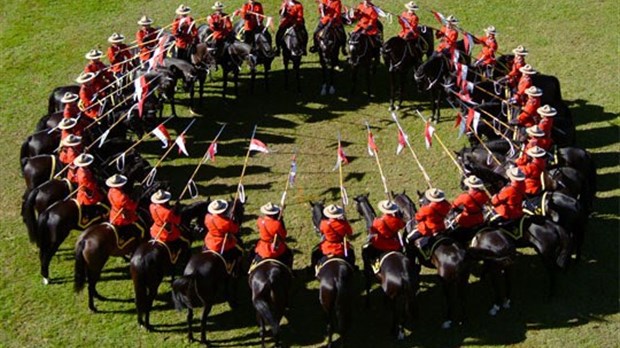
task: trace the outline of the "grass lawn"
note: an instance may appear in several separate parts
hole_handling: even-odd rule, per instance
[[[405,340],[397,343],[388,336],[388,315],[378,289],[373,292],[371,308],[365,309],[361,298],[356,298],[350,342],[351,347],[385,347],[438,346],[609,347],[618,345],[619,315],[618,249],[620,178],[619,149],[620,104],[619,71],[619,9],[616,1],[572,1],[494,0],[450,1],[419,1],[421,23],[438,26],[428,10],[432,7],[446,15],[455,14],[463,28],[478,34],[489,25],[496,25],[502,53],[522,43],[532,52],[526,60],[542,72],[559,77],[563,95],[578,125],[578,144],[592,152],[597,163],[599,190],[585,245],[584,260],[559,276],[558,293],[552,300],[545,299],[546,279],[539,259],[529,251],[518,259],[515,272],[513,308],[492,319],[487,314],[491,293],[489,284],[472,276],[467,305],[468,321],[463,328],[446,331],[439,329],[446,308],[438,279],[430,269],[423,273],[419,316]],[[47,109],[47,98],[53,87],[71,84],[86,63],[83,54],[95,46],[107,47],[106,37],[117,30],[133,40],[139,17],[146,12],[159,26],[172,22],[177,1],[117,1],[95,2],[9,0],[0,3],[0,137],[3,141],[0,200],[0,346],[187,346],[184,329],[185,314],[174,311],[169,304],[170,282],[163,282],[151,319],[159,332],[150,334],[138,329],[127,265],[122,259],[110,259],[98,288],[101,294],[117,300],[97,303],[102,313],[90,314],[86,294],[73,294],[73,249],[76,233],[66,241],[50,266],[53,284],[42,286],[36,246],[30,244],[20,216],[20,199],[25,186],[18,165],[19,146]],[[349,95],[350,75],[348,69],[338,75],[336,96],[321,97],[318,57],[312,54],[304,59],[302,95],[283,90],[281,58],[275,60],[270,92],[265,91],[259,78],[256,95],[249,95],[246,70],[240,98],[223,102],[219,96],[221,72],[217,72],[200,109],[202,115],[187,136],[190,159],[172,154],[158,175],[173,182],[173,194],[178,194],[222,122],[227,122],[216,162],[204,166],[198,177],[201,196],[223,197],[234,193],[251,129],[258,123],[258,138],[269,145],[273,153],[252,155],[244,182],[248,198],[244,227],[245,243],[256,240],[255,221],[260,206],[268,201],[278,201],[284,186],[292,152],[297,152],[299,176],[289,195],[286,223],[291,237],[288,245],[296,250],[295,268],[306,267],[312,246],[318,241],[311,227],[307,200],[337,201],[338,174],[332,171],[336,158],[336,140],[339,131],[351,163],[344,167],[345,183],[350,196],[368,192],[373,202],[382,198],[382,185],[373,159],[367,156],[365,120],[372,126],[390,188],[413,193],[426,187],[417,167],[407,152],[396,157],[396,129],[388,112],[387,72],[383,66],[374,79],[375,99]],[[290,346],[319,346],[323,343],[324,323],[318,300],[317,282],[297,277],[291,296],[291,308],[283,328],[283,341]],[[429,110],[427,100],[409,85],[409,93],[400,117],[414,148],[436,185],[453,197],[459,192],[457,171],[437,144],[429,150],[424,149],[423,126],[414,109]],[[216,347],[256,346],[260,343],[247,288],[242,285],[240,310],[233,312],[224,304],[216,306],[209,319],[209,336]],[[450,149],[457,150],[467,143],[463,137],[457,139],[452,110],[446,108],[436,130]],[[353,211],[349,214],[356,232],[354,242],[358,252],[365,238],[363,221]],[[149,141],[139,148],[152,163],[163,153],[156,141]],[[180,119],[170,121],[169,128],[180,132],[190,120],[188,108],[179,107]],[[316,24],[316,3],[303,0],[310,33]],[[211,2],[191,2],[194,18],[204,18],[210,10]],[[404,10],[401,1],[376,1],[385,10],[396,14]],[[275,15],[280,1],[264,0],[266,14]],[[397,22],[385,23],[385,38],[394,35],[399,28]],[[229,13],[243,2],[226,2]],[[356,289],[362,292],[362,279],[358,277]],[[182,104],[188,95],[180,94]]]

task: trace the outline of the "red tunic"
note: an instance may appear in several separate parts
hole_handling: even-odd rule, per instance
[[[227,251],[235,247],[237,243],[235,235],[239,233],[239,226],[232,220],[220,215],[206,214],[204,222],[206,229],[207,227],[208,232],[204,240],[205,246],[210,250],[220,253],[225,239],[227,240],[222,251]],[[227,234],[233,234],[228,236]]]
[[[304,26],[304,21],[303,6],[298,0],[294,0],[290,1],[285,1],[281,9],[281,16],[279,28],[288,28],[294,25],[299,26]]]
[[[79,145],[77,146],[62,146],[59,153],[59,160],[65,165],[71,165],[77,156],[82,152],[81,150],[81,146]]]
[[[373,5],[365,5],[364,3],[360,3],[354,13],[353,20],[359,20],[353,32],[361,31],[368,35],[373,36],[379,34],[378,27],[378,14]]]
[[[252,31],[261,25],[262,25],[264,17],[263,16],[263,8],[262,4],[258,2],[252,3],[246,3],[241,7],[240,12],[240,16],[244,21],[244,27],[243,27],[245,31]],[[261,16],[255,14],[257,13],[261,15]]]
[[[401,30],[398,35],[400,37],[406,40],[412,40],[418,37],[418,29],[419,17],[414,13],[409,13],[409,11],[404,11],[399,18],[399,23],[401,26]]]
[[[136,32],[136,39],[138,46],[140,50],[140,61],[147,61],[151,56],[154,49],[157,44],[157,30],[153,28],[150,27],[146,28],[142,28]]]
[[[477,60],[482,62],[483,65],[490,65],[495,63],[495,53],[498,49],[498,45],[494,37],[488,36],[484,36],[477,39],[483,47],[477,58]]]
[[[85,206],[93,205],[99,203],[103,198],[103,196],[97,185],[97,183],[91,171],[86,167],[77,167],[76,174],[77,182],[79,189],[77,193],[77,200],[80,205]]]
[[[507,76],[508,80],[508,84],[512,87],[516,86],[517,80],[518,82],[521,77],[522,73],[521,74],[520,68],[524,67],[526,64],[523,56],[518,56],[518,55],[514,57],[514,58],[511,69]]]
[[[453,201],[452,207],[456,208],[460,206],[463,206],[463,211],[457,216],[456,221],[458,225],[464,228],[471,228],[480,225],[484,222],[483,208],[490,198],[485,191],[477,189],[470,189],[469,191],[461,194]]]
[[[152,203],[149,207],[150,214],[153,220],[153,224],[150,229],[150,234],[152,238],[161,242],[171,242],[177,240],[181,235],[178,226],[181,222],[181,217],[173,212],[173,209],[165,205]]]
[[[350,225],[346,220],[338,219],[323,219],[320,224],[320,232],[324,235],[325,239],[320,246],[321,250],[324,255],[328,255],[340,257],[344,257],[345,253],[344,244],[344,237],[352,235],[352,230]],[[349,250],[351,247],[350,243],[346,243]]]
[[[374,219],[371,230],[374,235],[370,242],[372,246],[382,251],[394,251],[399,250],[402,248],[398,235],[398,231],[404,227],[405,225],[404,221],[400,218],[390,214],[384,214],[383,216]]]
[[[522,181],[512,181],[510,184],[502,188],[499,193],[492,197],[491,202],[496,213],[506,219],[511,220],[517,219],[523,216],[522,205],[525,188],[525,183]]]
[[[287,233],[281,221],[269,216],[258,217],[257,223],[259,234],[259,238],[254,251],[263,258],[276,258],[282,255],[286,251],[287,247],[285,241]],[[274,244],[275,239],[275,249],[273,248]]]
[[[538,123],[538,127],[543,131],[545,132],[545,136],[550,138],[552,133],[553,125],[553,121],[554,123],[553,117],[542,117],[541,121]]]
[[[110,213],[110,223],[116,226],[125,226],[136,222],[138,219],[136,212],[138,206],[137,202],[133,201],[128,195],[118,188],[110,188],[108,192],[108,200],[111,206]]]
[[[522,109],[521,112],[517,118],[520,126],[525,127],[530,127],[534,125],[538,122],[539,117],[538,116],[537,109],[540,107],[541,103],[540,97],[536,97],[528,96],[527,101],[525,105]]]
[[[331,22],[333,26],[342,26],[342,20],[341,16],[342,10],[342,4],[340,0],[320,0],[319,8],[320,18],[320,22],[325,25]]]
[[[533,158],[522,164],[519,164],[519,167],[526,177],[525,184],[525,193],[529,195],[535,195],[539,193],[542,187],[541,175],[545,169],[546,165],[546,161],[541,158]]]
[[[73,103],[69,103],[65,104],[63,112],[63,118],[77,118],[80,111],[78,105],[77,107],[77,102],[71,102]]]
[[[127,45],[120,43],[118,44],[114,44],[108,48],[106,53],[109,61],[111,65],[111,71],[115,73],[124,73],[128,72],[131,68],[131,62],[132,56],[129,50]]]
[[[456,43],[458,38],[458,33],[456,29],[450,28],[443,26],[440,31],[437,32],[436,35],[437,38],[442,38],[436,50],[438,53],[448,48],[450,52],[453,52],[456,47]]]
[[[208,24],[213,34],[213,40],[219,41],[224,39],[229,36],[233,29],[232,23],[229,17],[224,14],[220,14],[216,12],[212,14],[208,17]]]
[[[451,208],[450,202],[444,201],[438,202],[433,202],[421,207],[415,215],[415,219],[418,223],[417,228],[420,233],[425,236],[432,235],[445,230],[446,229],[444,220]]]
[[[97,99],[97,94],[96,90],[92,84],[83,84],[80,88],[79,96],[82,104],[83,110],[84,115],[92,119],[95,119],[99,116],[100,106]]]
[[[198,35],[198,31],[194,19],[190,16],[178,16],[174,21],[172,27],[172,32],[176,39],[175,43],[178,48],[185,49],[192,44],[193,44]]]
[[[519,80],[516,93],[515,93],[514,97],[517,101],[519,104],[524,105],[525,103],[525,99],[527,96],[525,93],[526,90],[533,85],[531,77],[531,75],[526,74],[522,74],[521,78]]]
[[[108,86],[111,82],[115,81],[114,77],[107,65],[100,60],[92,60],[84,67],[84,73],[92,72],[98,75],[94,78],[92,83],[96,90],[99,91]]]

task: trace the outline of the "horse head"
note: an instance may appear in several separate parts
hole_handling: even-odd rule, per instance
[[[319,233],[319,227],[322,220],[326,218],[323,213],[324,205],[324,200],[320,200],[316,202],[310,201],[309,200],[309,204],[311,208],[312,220],[314,229],[316,233]]]
[[[369,194],[367,193],[361,195],[355,196],[354,199],[356,203],[355,205],[358,212],[364,219],[366,223],[366,227],[369,232],[373,222],[376,216],[376,213],[373,208],[369,201]]]
[[[409,232],[415,227],[412,223],[416,220],[414,220],[416,211],[416,207],[414,203],[408,195],[404,192],[392,195],[394,203],[398,206],[399,212],[402,216],[406,223],[406,231]]]
[[[298,34],[293,25],[284,32],[283,39],[284,45],[290,52],[292,56],[297,57],[301,57],[303,53],[303,49],[302,49]]]
[[[257,53],[258,56],[264,59],[273,59],[275,56],[274,52],[272,48],[271,41],[267,35],[263,30],[258,30],[254,35],[254,47],[253,51]]]
[[[416,70],[414,74],[414,78],[416,82],[421,89],[423,87],[427,90],[429,90],[435,86],[440,80],[444,75],[448,73],[447,64],[448,66],[448,58],[442,54],[438,53],[433,55],[425,62],[419,66]]]

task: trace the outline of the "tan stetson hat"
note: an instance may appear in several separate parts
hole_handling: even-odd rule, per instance
[[[526,65],[520,68],[519,71],[524,74],[531,75],[536,74],[537,72],[530,64],[526,64]]]
[[[538,126],[539,125],[536,125],[529,127],[526,129],[526,133],[531,136],[534,137],[543,137],[545,136],[545,132],[541,130]]]
[[[121,34],[115,32],[108,38],[108,42],[111,43],[120,43],[124,41],[125,40],[125,36]]]
[[[458,19],[453,16],[454,15],[450,15],[446,18],[446,22],[452,24],[457,24],[459,23]]]
[[[88,82],[94,79],[96,75],[95,73],[90,72],[86,73],[82,72],[76,79],[75,81],[79,84],[83,84]]]
[[[434,202],[440,202],[444,200],[445,200],[445,194],[442,190],[435,188],[430,188],[432,189],[428,189],[425,193],[425,196],[429,201]]]
[[[512,167],[506,171],[506,174],[511,180],[516,181],[523,181],[525,180],[525,176],[523,172],[517,167]]]
[[[75,146],[80,144],[82,139],[80,136],[75,136],[77,135],[70,134],[62,140],[61,145],[64,146],[69,146],[67,147]]]
[[[326,217],[335,219],[342,218],[344,214],[344,211],[342,207],[332,204],[329,205],[323,209],[323,213]]]
[[[222,10],[224,8],[224,4],[222,2],[218,1],[216,1],[212,7],[213,10]]]
[[[516,55],[521,56],[525,56],[529,53],[525,47],[521,45],[520,45],[511,51]]]
[[[544,117],[553,117],[557,115],[557,110],[549,105],[545,105],[537,109],[538,114],[539,114]]]
[[[464,184],[470,188],[480,188],[484,187],[484,185],[481,179],[474,175],[469,175],[463,182]]]
[[[62,130],[65,130],[73,128],[77,123],[77,120],[74,118],[63,118],[58,125],[58,128]]]
[[[404,5],[407,10],[414,11],[420,10],[417,4],[415,4],[412,0]]]
[[[71,103],[77,101],[79,97],[77,94],[69,92],[66,92],[62,98],[61,97],[61,102],[64,103]]]
[[[532,147],[526,151],[527,155],[534,158],[538,158],[543,157],[546,155],[546,151],[538,146],[533,146],[535,147]]]
[[[103,56],[103,52],[97,49],[91,49],[86,55],[85,53],[85,58],[90,60],[94,60],[99,59]]]
[[[90,154],[84,153],[82,153],[74,159],[73,164],[74,165],[78,167],[85,167],[91,164],[94,160],[94,156]]]
[[[182,4],[176,9],[175,13],[178,15],[186,15],[190,13],[191,12],[191,8]]]
[[[171,199],[171,193],[167,191],[160,189],[155,192],[155,193],[151,195],[151,202],[155,204],[163,204],[167,202]]]
[[[149,17],[145,15],[143,15],[137,23],[139,25],[144,26],[148,26],[152,24],[153,22],[153,20]]]
[[[378,202],[378,209],[382,212],[386,214],[394,214],[398,212],[398,207],[394,202],[387,200],[383,200]]]
[[[121,187],[125,185],[127,183],[128,179],[124,175],[118,174],[114,174],[114,175],[110,177],[106,180],[106,184],[107,186],[112,188]]]
[[[228,202],[225,202],[227,201],[221,199],[217,199],[210,203],[208,207],[208,212],[215,215],[220,214],[224,212],[228,209]]]
[[[542,96],[543,92],[542,89],[539,88],[535,86],[531,86],[525,90],[525,94],[532,97],[538,97]]]
[[[490,26],[485,29],[484,30],[485,33],[489,34],[496,35],[496,29],[495,27],[491,25],[492,26]]]
[[[263,205],[260,209],[261,213],[265,214],[266,215],[275,215],[280,213],[280,207],[277,205],[275,205],[270,202],[266,203],[268,204]]]

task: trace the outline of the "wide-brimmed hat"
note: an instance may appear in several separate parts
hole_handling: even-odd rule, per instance
[[[77,123],[77,120],[74,118],[64,118],[59,122],[58,127],[61,130],[65,130],[73,128]]]
[[[484,29],[484,31],[485,33],[495,35],[496,33],[496,28],[492,25]]]
[[[516,55],[520,56],[524,56],[528,55],[529,52],[528,51],[524,46],[520,45],[511,51]]]
[[[557,115],[557,110],[549,105],[547,104],[537,109],[538,114],[544,117],[553,117]]]
[[[531,86],[525,90],[525,94],[532,97],[538,97],[542,96],[543,92],[542,89],[539,88],[535,86]]]
[[[74,159],[73,164],[74,165],[78,167],[85,167],[91,164],[94,160],[94,156],[90,154],[84,153],[82,153]]]
[[[470,188],[480,188],[484,187],[484,184],[481,179],[474,175],[469,175],[463,182],[464,184]]]
[[[220,214],[224,212],[228,209],[228,202],[224,200],[220,199],[217,199],[210,203],[208,207],[208,212],[215,215]]]
[[[452,24],[458,24],[459,22],[457,18],[452,15],[450,15],[446,18],[446,22]]]
[[[176,9],[175,13],[178,15],[186,15],[190,13],[191,12],[191,8],[182,4]]]
[[[64,146],[75,146],[80,144],[82,139],[80,136],[77,136],[73,134],[70,134],[61,141],[61,145]]]
[[[326,217],[336,219],[343,217],[344,213],[344,212],[343,208],[337,205],[331,204],[329,205],[323,209],[323,213]]]
[[[440,202],[444,200],[445,200],[445,194],[442,190],[435,188],[430,188],[432,189],[428,189],[425,193],[425,196],[429,201],[434,202]]]
[[[382,212],[386,214],[394,214],[398,212],[398,206],[393,202],[389,200],[383,200],[378,202],[378,209]]]
[[[103,52],[97,49],[92,49],[87,53],[85,54],[85,58],[91,60],[99,59],[103,56]]]
[[[91,72],[86,72],[88,73],[82,72],[76,79],[75,81],[79,84],[83,84],[88,82],[94,79],[96,75],[95,73]]]
[[[419,8],[417,4],[416,4],[412,1],[409,2],[405,4],[404,5],[406,9],[411,11],[415,11],[419,10]]]
[[[261,213],[265,214],[266,215],[275,215],[280,213],[280,207],[277,205],[272,204],[274,203],[268,202],[267,204],[263,205],[260,209]]]
[[[170,192],[160,189],[155,192],[155,193],[151,195],[151,202],[155,204],[163,204],[169,201],[172,197]]]
[[[216,1],[212,7],[213,10],[220,10],[224,8],[224,4],[222,2],[218,1]]]
[[[153,22],[153,20],[149,17],[145,15],[143,15],[137,23],[139,25],[144,26],[148,26],[152,24]]]
[[[531,136],[534,137],[543,137],[545,136],[545,132],[538,127],[538,125],[534,125],[534,126],[529,127],[526,129],[526,133]]]
[[[71,103],[77,101],[79,97],[77,94],[69,92],[66,92],[61,99],[61,102],[64,103]]]
[[[123,175],[119,174],[114,174],[114,175],[110,177],[106,180],[106,184],[108,187],[115,188],[124,186],[128,181],[127,177]]]
[[[534,147],[529,148],[526,152],[528,156],[535,158],[538,158],[543,157],[546,155],[546,151],[545,150],[538,146],[534,146]]]
[[[506,172],[506,174],[511,180],[518,181],[524,181],[526,177],[525,176],[523,172],[517,167],[511,167],[513,168],[509,168]]]
[[[524,74],[531,75],[536,74],[537,72],[530,64],[526,64],[526,65],[520,68],[519,69],[520,72]]]
[[[108,38],[108,42],[111,43],[120,43],[124,41],[125,40],[125,36],[121,34],[115,32]]]

